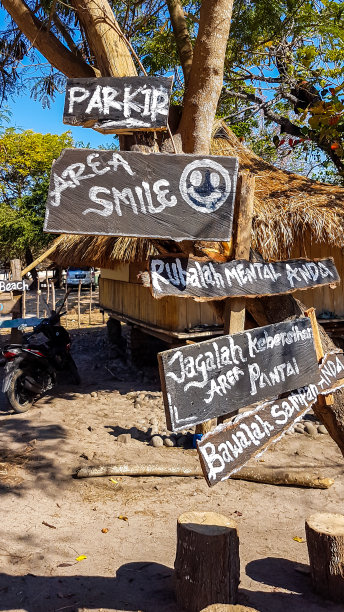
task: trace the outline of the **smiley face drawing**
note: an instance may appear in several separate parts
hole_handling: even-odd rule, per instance
[[[231,180],[228,171],[218,163],[210,159],[204,159],[202,160],[196,160],[187,165],[184,169],[181,176],[179,186],[180,192],[184,200],[194,209],[202,213],[211,213],[217,211],[227,199],[230,193],[231,187]]]

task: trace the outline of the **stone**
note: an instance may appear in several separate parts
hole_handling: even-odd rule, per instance
[[[300,433],[300,434],[304,433],[304,425],[300,423],[297,423],[294,428],[294,430],[296,433]]]
[[[160,435],[154,435],[151,439],[150,444],[151,446],[156,447],[162,447],[164,444],[164,442]]]
[[[159,421],[157,417],[155,416],[153,416],[149,421],[150,424],[153,425],[158,425]]]
[[[328,432],[326,428],[323,424],[320,424],[317,429],[318,433],[323,434],[327,434],[328,436]]]
[[[157,435],[159,434],[159,430],[158,426],[154,425],[152,425],[150,429],[152,430],[150,432],[151,436]]]
[[[117,438],[117,441],[121,443],[127,444],[128,443],[131,441],[131,434],[129,433],[122,433],[124,434],[120,434]]]
[[[171,437],[165,437],[164,440],[164,445],[167,447],[174,447],[176,446],[176,442],[175,438]]]
[[[90,396],[93,398],[97,398],[98,396],[98,395],[96,391],[92,391],[94,392],[91,392]]]
[[[317,430],[316,426],[312,423],[311,422],[307,422],[304,427],[304,429],[305,433],[310,434],[308,435],[314,436],[317,434]]]

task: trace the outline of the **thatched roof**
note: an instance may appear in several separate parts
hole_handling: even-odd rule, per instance
[[[288,257],[294,244],[306,235],[313,242],[322,243],[344,247],[344,188],[313,181],[302,176],[278,169],[267,163],[247,149],[225,125],[218,122],[214,130],[211,149],[211,155],[238,156],[240,170],[248,170],[256,175],[255,203],[252,236],[252,247],[258,250],[265,259],[276,259]],[[150,255],[176,250],[172,242],[131,238],[119,238],[91,236],[65,235],[50,258],[64,266],[75,264],[112,268],[122,262],[144,261]]]

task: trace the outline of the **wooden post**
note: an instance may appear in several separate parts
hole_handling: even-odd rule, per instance
[[[315,309],[312,307],[305,311],[306,316],[310,318],[313,334],[316,353],[319,362],[324,357],[324,353],[323,349],[317,321],[315,312],[316,313]],[[318,406],[329,406],[334,404],[334,398],[332,394],[327,396],[319,396],[318,401]]]
[[[36,315],[38,319],[40,315],[40,292],[41,294],[40,285],[40,281],[38,276],[37,281],[37,300]]]
[[[78,298],[77,303],[78,321],[78,327],[79,329],[81,325],[80,316],[80,308],[81,290],[81,280],[79,280],[78,289]]]
[[[66,316],[65,323],[65,327],[68,328],[68,294],[65,301],[65,307],[66,313],[65,318]],[[66,282],[66,294],[68,291],[68,286]]]
[[[239,176],[238,187],[239,192],[238,199],[236,234],[234,252],[234,259],[244,259],[249,260],[251,243],[251,235],[253,215],[255,182],[255,176],[248,173],[244,173]],[[224,334],[234,334],[245,330],[246,298],[227,298],[224,310]],[[229,415],[223,415],[216,420],[218,424],[223,423]]]
[[[91,281],[90,288],[90,295],[89,312],[89,325],[91,325],[91,321],[92,307],[92,295],[93,297],[92,288],[92,283]]]
[[[189,612],[198,612],[208,605],[219,603],[229,604],[236,603],[237,599],[240,569],[239,548],[239,541],[236,522],[222,515],[211,512],[187,512],[179,516],[177,523],[177,547],[175,563],[175,584],[177,600],[179,606]]]
[[[46,300],[49,305],[50,295],[50,288],[49,283],[48,270],[46,270],[46,278],[47,294],[47,300]]]
[[[55,293],[55,285],[53,280],[51,284],[52,300],[52,310],[55,310],[56,306]]]
[[[22,297],[22,317],[25,318],[26,316],[26,290],[24,289]]]
[[[307,518],[305,526],[313,589],[327,599],[344,604],[344,516],[340,514],[318,513]]]
[[[10,265],[11,277],[13,281],[21,280],[22,276],[21,275],[21,263],[19,259],[15,259],[10,261]],[[17,328],[12,328],[10,337],[11,339],[11,343],[21,343],[22,339],[22,334]],[[12,320],[22,316],[22,299],[19,299],[12,311]],[[14,291],[14,295],[18,295],[18,293]]]

